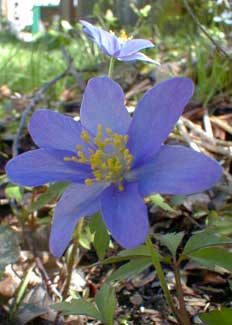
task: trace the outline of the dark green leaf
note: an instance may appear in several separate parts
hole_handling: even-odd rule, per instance
[[[197,250],[201,248],[212,246],[222,245],[226,244],[230,244],[232,243],[232,239],[225,236],[214,233],[211,231],[208,230],[197,233],[190,238],[185,246],[183,253],[187,255],[188,254]]]
[[[66,182],[57,182],[53,184],[52,184],[48,187],[47,191],[41,194],[37,200],[31,204],[30,211],[33,211],[38,210],[42,208],[60,195],[61,195],[65,188],[67,187],[68,183]]]
[[[126,257],[125,256],[129,257],[144,256],[150,256],[150,253],[146,245],[142,245],[138,246],[136,248],[123,250],[119,252],[118,256],[122,256]]]
[[[110,238],[104,222],[100,213],[96,213],[91,217],[89,226],[92,233],[94,233],[94,241],[93,243],[96,250],[98,256],[101,261],[105,256],[107,250],[109,246]]]
[[[184,232],[181,232],[177,233],[169,233],[161,236],[160,238],[161,244],[167,247],[173,256],[173,257],[177,257],[176,256],[177,249],[181,242],[184,236]]]
[[[12,231],[10,227],[5,225],[1,225],[3,226],[0,226],[0,271],[4,270],[4,267],[9,264],[16,262],[18,258],[19,254],[19,246],[17,234],[13,231]]]
[[[102,321],[102,317],[97,309],[93,304],[82,299],[72,299],[71,302],[63,302],[55,304],[51,306],[54,310],[60,311],[64,314],[69,315],[83,315],[87,316],[92,317],[100,321]]]
[[[103,321],[106,325],[112,325],[113,323],[114,315],[117,301],[116,299],[115,292],[114,288],[110,287],[108,284],[104,284],[98,292],[97,291],[96,298],[96,303],[99,310],[101,314]]]
[[[120,267],[114,272],[109,276],[108,280],[109,282],[114,281],[120,281],[125,279],[134,274],[138,273],[142,271],[148,267],[152,264],[151,258],[149,257],[141,257],[143,258],[135,259],[134,259],[125,264]]]
[[[224,268],[232,272],[232,253],[225,249],[217,247],[205,247],[207,248],[203,248],[191,253],[192,254],[188,254],[189,257],[201,264],[211,269],[214,269],[216,265]]]
[[[230,308],[223,308],[219,311],[220,310],[214,310],[208,313],[201,314],[200,317],[200,318],[205,324],[210,325],[231,325],[232,323],[232,309]]]

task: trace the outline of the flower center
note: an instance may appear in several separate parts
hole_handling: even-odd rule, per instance
[[[79,163],[89,164],[92,170],[93,178],[85,178],[85,185],[91,185],[95,182],[100,181],[104,181],[113,183],[117,185],[120,191],[124,191],[123,182],[123,175],[130,170],[133,157],[126,145],[128,141],[128,135],[122,135],[112,131],[109,127],[105,129],[105,134],[103,137],[103,128],[101,124],[99,124],[97,134],[94,138],[87,130],[82,130],[81,136],[82,140],[87,143],[88,150],[84,149],[82,145],[77,145],[77,152],[76,156],[69,157],[64,157],[64,161],[75,161]]]

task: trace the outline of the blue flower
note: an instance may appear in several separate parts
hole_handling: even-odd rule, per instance
[[[110,56],[123,61],[130,61],[139,60],[148,62],[152,63],[156,63],[156,62],[142,53],[138,52],[142,49],[153,47],[155,46],[151,41],[143,39],[129,39],[117,37],[112,33],[106,31],[99,27],[94,26],[88,22],[83,20],[79,20],[83,26],[83,31],[101,48],[103,52]]]
[[[150,89],[138,103],[132,119],[124,105],[124,95],[120,86],[109,77],[97,77],[89,81],[83,97],[80,116],[80,122],[62,114],[46,109],[39,109],[33,114],[29,124],[29,131],[34,141],[39,148],[22,154],[9,161],[6,168],[9,179],[16,183],[27,186],[35,186],[54,181],[69,181],[70,185],[65,190],[55,209],[50,239],[50,248],[55,256],[61,256],[70,241],[74,227],[81,216],[90,215],[100,210],[105,223],[112,235],[123,247],[132,248],[144,241],[148,232],[148,219],[147,210],[143,197],[152,193],[189,194],[210,188],[220,178],[222,171],[220,165],[214,160],[200,153],[183,146],[173,146],[162,144],[178,119],[192,94],[194,88],[191,80],[183,77],[175,77],[162,82]]]

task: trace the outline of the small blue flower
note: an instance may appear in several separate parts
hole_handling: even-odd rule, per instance
[[[83,20],[79,20],[83,26],[83,31],[101,48],[103,52],[110,56],[123,61],[130,61],[139,60],[148,62],[152,63],[156,63],[156,62],[142,53],[138,52],[142,49],[153,47],[155,46],[151,41],[143,39],[129,39],[117,37],[112,33],[106,31],[99,27],[94,26],[88,22]]]
[[[130,248],[144,242],[148,231],[148,219],[147,210],[143,197],[152,193],[189,194],[210,188],[221,176],[222,170],[219,164],[214,160],[200,153],[183,146],[172,146],[162,144],[178,119],[192,94],[194,88],[191,80],[183,77],[175,77],[162,82],[150,89],[138,103],[132,119],[124,105],[124,95],[120,86],[109,77],[97,77],[89,81],[83,97],[80,116],[80,122],[62,114],[46,109],[39,109],[33,114],[29,124],[29,131],[34,141],[39,148],[22,154],[9,161],[6,168],[9,179],[16,183],[27,186],[35,186],[54,181],[69,181],[70,185],[65,190],[55,209],[50,239],[50,248],[55,256],[61,256],[66,248],[71,238],[74,227],[81,216],[90,215],[100,210],[105,223],[112,235],[123,247]]]

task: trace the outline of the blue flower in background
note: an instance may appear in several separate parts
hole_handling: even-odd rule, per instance
[[[109,77],[97,77],[89,81],[83,97],[79,122],[68,116],[46,109],[37,110],[32,116],[29,125],[30,134],[39,148],[22,154],[9,161],[6,168],[9,179],[13,182],[28,186],[35,186],[54,181],[69,181],[70,185],[66,188],[55,209],[50,239],[50,249],[55,256],[61,256],[69,243],[75,226],[79,218],[85,215],[90,215],[100,210],[105,223],[112,235],[123,247],[131,248],[145,241],[148,231],[148,217],[147,210],[143,197],[152,193],[183,194],[189,194],[210,188],[220,178],[222,171],[220,165],[214,160],[187,147],[164,145],[164,141],[175,124],[192,94],[194,88],[191,80],[183,77],[175,77],[162,82],[150,89],[138,103],[132,119],[124,106],[124,95],[120,86]]]
[[[101,48],[103,52],[110,56],[123,61],[130,61],[139,60],[148,62],[153,63],[157,63],[157,62],[148,57],[139,51],[146,48],[154,47],[154,45],[151,41],[143,39],[129,39],[117,37],[112,33],[106,31],[99,27],[94,26],[88,22],[83,20],[79,20],[83,26],[83,31]]]

